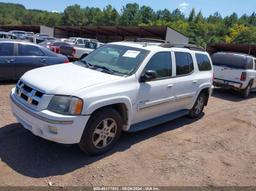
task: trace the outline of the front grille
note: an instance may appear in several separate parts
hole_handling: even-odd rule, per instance
[[[39,105],[40,101],[44,94],[44,93],[41,92],[33,88],[21,81],[20,80],[16,86],[16,95],[19,97],[28,104],[33,106],[36,107]]]

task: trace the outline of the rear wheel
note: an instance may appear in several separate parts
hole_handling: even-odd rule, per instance
[[[251,90],[251,84],[249,84],[245,89],[241,91],[241,97],[244,98],[248,98],[250,94]]]
[[[99,111],[94,114],[93,114],[86,127],[82,136],[79,146],[86,154],[91,155],[103,154],[112,148],[119,138],[121,134],[122,124],[123,126],[122,120],[119,113],[115,110],[110,108],[106,108],[106,109]]]
[[[205,93],[200,93],[193,107],[190,111],[189,116],[192,118],[196,118],[200,117],[203,111],[206,101],[207,98]]]

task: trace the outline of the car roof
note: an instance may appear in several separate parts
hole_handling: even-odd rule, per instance
[[[158,52],[159,51],[171,51],[169,50],[177,51],[181,51],[181,50],[185,52],[199,52],[205,54],[209,54],[205,51],[200,50],[191,50],[188,48],[176,46],[166,47],[160,46],[164,43],[152,42],[140,42],[126,41],[123,41],[119,42],[113,42],[108,44],[119,45],[130,47],[142,49],[150,51]]]
[[[17,30],[12,30],[8,32],[14,33],[12,32],[20,32],[25,33],[25,31]]]
[[[40,45],[32,43],[32,42],[25,41],[14,39],[15,40],[7,39],[9,40],[4,39],[2,40],[0,40],[0,43],[11,43],[24,44],[31,45],[39,47],[42,47]]]
[[[220,55],[232,55],[244,57],[249,57],[255,59],[256,57],[253,56],[248,54],[236,52],[228,52],[223,51],[219,52],[215,52],[213,55],[219,54]]]

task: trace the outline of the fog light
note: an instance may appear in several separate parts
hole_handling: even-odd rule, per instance
[[[52,126],[48,126],[49,131],[54,134],[57,134],[58,133],[57,128]]]

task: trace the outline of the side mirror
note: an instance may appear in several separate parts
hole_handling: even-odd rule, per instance
[[[156,71],[152,70],[146,70],[144,75],[141,76],[139,81],[142,82],[150,81],[156,79],[157,75]]]

